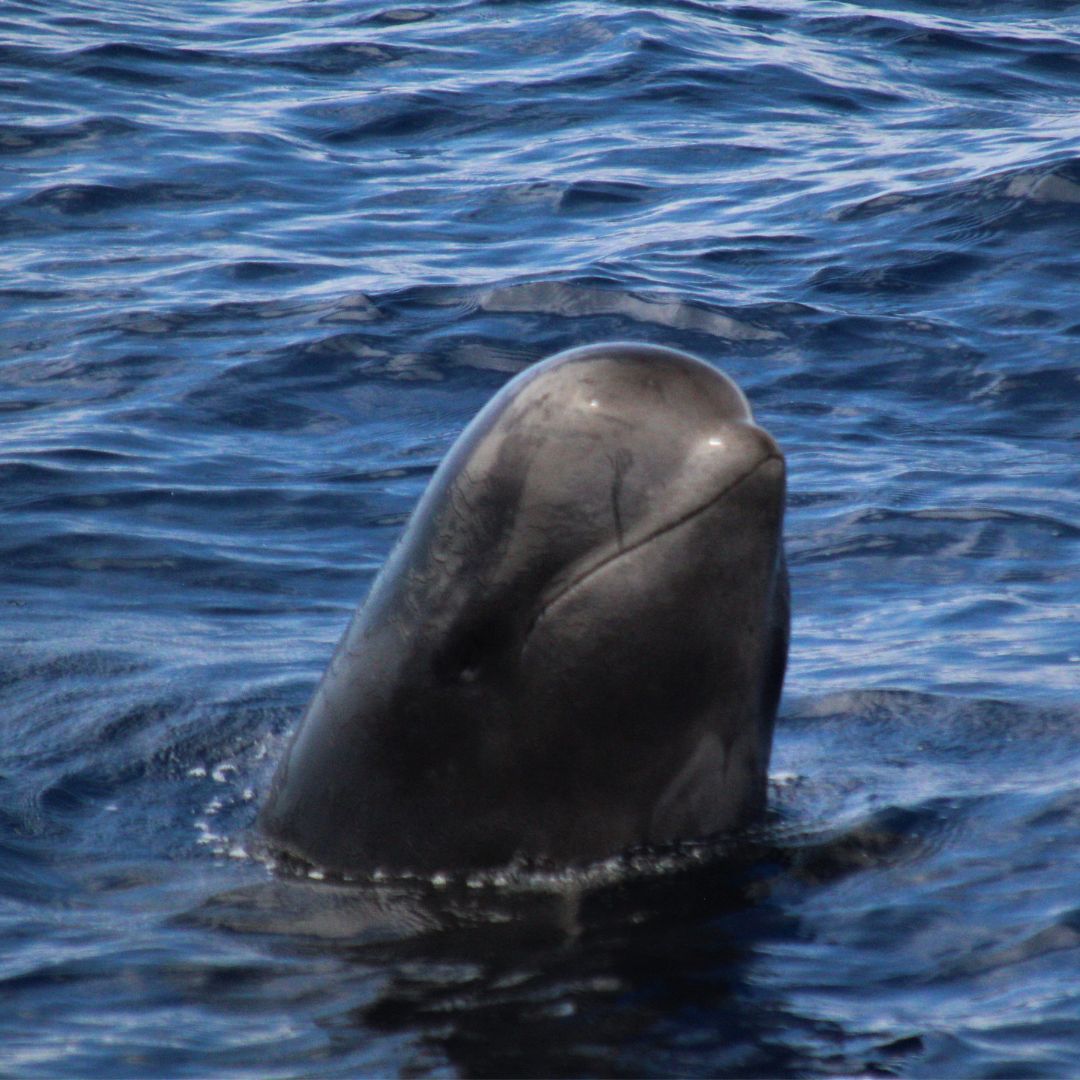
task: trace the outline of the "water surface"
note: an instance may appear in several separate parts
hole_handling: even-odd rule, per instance
[[[1080,5],[1051,1],[976,3],[459,2],[413,7],[353,2],[7,0],[0,11],[0,602],[0,987],[0,1071],[16,1076],[743,1075],[1068,1076],[1080,1057],[1080,706],[1080,456]],[[788,544],[795,603],[793,653],[773,764],[773,828],[750,853],[692,849],[572,880],[390,885],[358,897],[271,876],[247,832],[275,761],[335,642],[439,460],[470,416],[514,373],[557,349],[616,337],[687,348],[730,372],[789,456]]]

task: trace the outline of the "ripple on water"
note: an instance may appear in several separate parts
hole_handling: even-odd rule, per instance
[[[262,1075],[441,1073],[459,1075],[1068,1075],[1077,1059],[1077,618],[1076,297],[1080,160],[1075,89],[1080,40],[1070,6],[1039,0],[868,9],[784,4],[534,5],[184,5],[60,0],[47,7],[8,2],[0,16],[0,145],[5,276],[0,285],[0,612],[0,984],[0,1073]],[[334,644],[453,437],[511,374],[561,348],[618,337],[695,351],[733,374],[787,454],[795,630],[787,700],[777,732],[769,823],[737,850],[692,843],[566,874],[514,867],[488,880],[336,883],[270,874],[251,827],[256,802]]]

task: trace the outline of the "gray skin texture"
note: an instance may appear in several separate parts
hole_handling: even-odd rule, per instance
[[[603,858],[630,847],[699,837],[740,827],[763,812],[774,720],[788,654],[789,604],[782,540],[786,464],[774,440],[754,423],[746,399],[731,380],[701,360],[661,347],[611,343],[570,350],[531,367],[508,383],[472,421],[439,467],[395,549],[346,632],[279,766],[258,823],[273,849],[333,873],[421,872],[497,867],[518,858],[565,866]]]

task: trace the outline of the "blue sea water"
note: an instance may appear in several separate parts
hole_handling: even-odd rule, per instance
[[[405,7],[362,0],[3,0],[0,20],[0,1073],[13,1076],[726,1075],[1075,1076],[1080,1059],[1080,4],[1049,0],[924,3],[459,0]],[[795,636],[772,769],[772,824],[754,857],[693,849],[558,880],[435,881],[351,891],[274,876],[249,832],[273,765],[336,641],[440,458],[469,418],[512,374],[564,346],[630,338],[689,349],[731,373],[787,453]]]

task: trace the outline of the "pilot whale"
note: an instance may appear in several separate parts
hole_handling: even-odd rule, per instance
[[[570,349],[532,366],[507,383],[469,424],[436,471],[401,537],[341,641],[280,762],[258,819],[272,850],[337,875],[494,868],[518,860],[557,866],[589,863],[637,846],[704,837],[748,824],[764,810],[773,727],[787,660],[790,619],[782,534],[785,494],[785,459],[732,380],[704,361],[665,347],[618,343]]]

